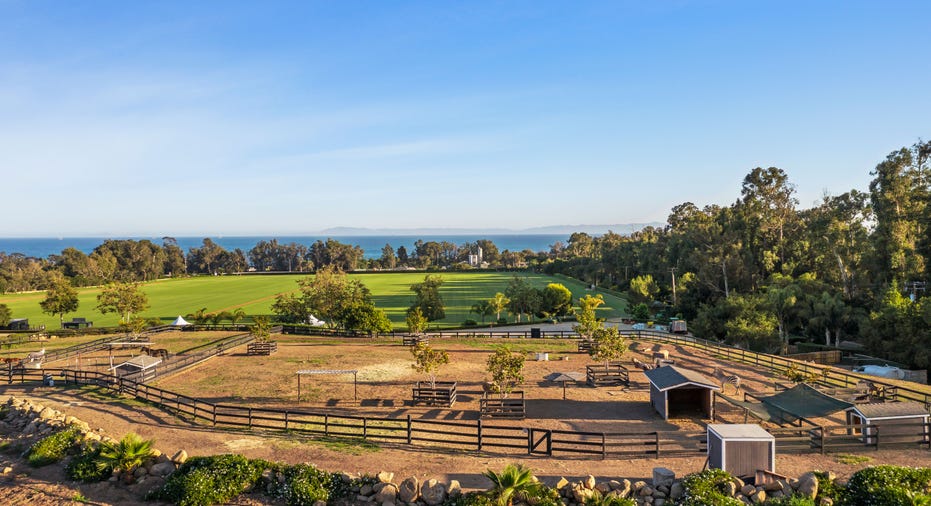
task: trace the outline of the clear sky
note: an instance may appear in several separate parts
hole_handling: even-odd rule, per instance
[[[891,151],[931,136],[931,1],[608,1],[604,2],[480,1],[177,2],[0,0],[0,236],[309,234],[328,227],[505,227],[664,221],[672,206],[684,202],[729,204],[738,198],[741,180],[754,166],[778,166],[789,174],[804,208],[827,193],[867,188],[871,169]]]

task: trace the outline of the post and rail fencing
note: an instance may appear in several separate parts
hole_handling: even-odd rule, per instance
[[[344,438],[390,445],[517,455],[556,456],[563,458],[651,458],[704,455],[707,451],[706,434],[701,431],[611,432],[569,431],[471,421],[451,421],[416,419],[410,416],[400,417],[359,416],[302,410],[291,410],[220,404],[173,392],[130,379],[97,372],[62,369],[29,370],[17,369],[5,373],[7,384],[20,383],[41,384],[48,373],[64,379],[56,384],[97,386],[115,394],[123,394],[208,426],[257,430],[288,431],[301,434]],[[882,448],[931,448],[931,423],[915,424],[914,433],[903,434],[899,425],[896,434],[882,435],[876,426],[852,425],[824,427],[797,427],[770,430],[776,438],[777,452],[816,453],[828,451],[858,451]]]

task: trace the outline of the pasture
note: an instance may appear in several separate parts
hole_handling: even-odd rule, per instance
[[[143,284],[142,288],[149,298],[150,308],[142,316],[158,318],[167,323],[179,315],[185,315],[206,307],[208,312],[229,311],[241,308],[249,315],[270,314],[270,308],[278,294],[293,292],[298,289],[296,281],[305,275],[233,275],[212,277],[208,276],[161,280]],[[521,272],[438,272],[444,279],[441,294],[446,304],[446,319],[434,323],[434,327],[445,328],[460,326],[467,319],[482,320],[479,316],[469,313],[471,306],[480,300],[490,298],[497,292],[504,292],[510,279],[515,276],[523,277],[537,288],[552,282],[562,283],[571,291],[575,300],[589,292],[583,283],[566,278]],[[350,274],[353,278],[361,280],[371,291],[377,307],[386,311],[394,326],[399,329],[404,327],[406,310],[414,297],[409,285],[423,281],[424,273],[392,272]],[[43,324],[50,329],[59,328],[58,317],[42,313],[38,303],[46,297],[44,292],[0,295],[0,304],[8,304],[15,318],[28,318],[31,325]],[[80,304],[78,311],[64,316],[66,321],[76,316],[93,321],[96,327],[117,325],[118,316],[114,314],[102,315],[96,308],[100,287],[78,288]],[[625,314],[626,304],[625,299],[603,292],[607,304],[599,308],[599,317],[616,318]],[[515,317],[503,313],[511,322]]]

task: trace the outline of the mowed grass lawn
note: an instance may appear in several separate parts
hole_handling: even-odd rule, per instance
[[[211,312],[242,308],[248,315],[271,314],[270,308],[278,294],[297,291],[297,281],[303,275],[246,275],[236,276],[197,277],[157,281],[143,284],[142,289],[148,295],[150,306],[143,316],[159,318],[167,323],[179,315],[186,315],[204,307]],[[440,292],[446,304],[446,318],[436,323],[441,327],[459,326],[466,319],[482,320],[477,315],[469,313],[471,306],[479,300],[491,298],[496,292],[504,292],[510,279],[516,275],[525,278],[535,287],[542,287],[551,282],[563,283],[572,293],[575,301],[589,292],[583,283],[568,279],[530,273],[447,272],[438,274],[445,280]],[[367,273],[350,275],[362,281],[372,292],[376,306],[386,311],[396,328],[404,327],[406,310],[412,302],[413,296],[410,286],[423,280],[425,273]],[[31,325],[44,324],[49,328],[58,328],[58,318],[42,313],[38,303],[46,297],[44,292],[0,295],[0,304],[8,304],[15,318],[29,318]],[[117,324],[118,316],[113,314],[103,315],[96,310],[96,298],[102,289],[95,287],[79,289],[80,306],[77,312],[65,316],[66,321],[75,316],[87,318],[97,326],[111,326]],[[608,318],[626,315],[626,302],[621,298],[604,292],[606,303],[599,311],[599,316]],[[502,314],[512,321],[514,316]]]

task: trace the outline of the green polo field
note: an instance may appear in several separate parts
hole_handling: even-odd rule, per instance
[[[270,307],[278,294],[296,291],[299,275],[243,275],[239,276],[198,277],[162,280],[141,285],[149,298],[150,308],[143,316],[159,318],[167,323],[179,315],[185,315],[205,307],[208,312],[227,311],[242,308],[248,315],[270,314]],[[589,292],[583,283],[570,279],[530,273],[449,272],[440,274],[445,280],[440,292],[445,301],[447,317],[436,323],[442,327],[454,327],[469,319],[482,320],[477,315],[469,313],[471,306],[479,300],[491,298],[496,292],[504,292],[510,279],[515,275],[526,278],[537,288],[552,282],[562,283],[571,291],[575,300]],[[404,327],[405,312],[412,302],[413,292],[409,290],[410,285],[424,280],[424,273],[366,273],[350,275],[361,280],[372,292],[376,306],[386,311],[396,328]],[[8,304],[15,318],[28,318],[31,325],[44,324],[50,329],[58,328],[58,317],[42,313],[38,303],[46,296],[44,292],[0,295],[0,304]],[[100,287],[79,288],[80,308],[74,313],[65,315],[66,322],[73,317],[82,317],[94,322],[94,326],[113,326],[119,318],[113,314],[102,315],[96,309],[96,297],[100,292]],[[601,317],[619,317],[626,311],[626,303],[622,298],[603,292],[606,302],[598,312]],[[514,316],[502,314],[512,321]]]

